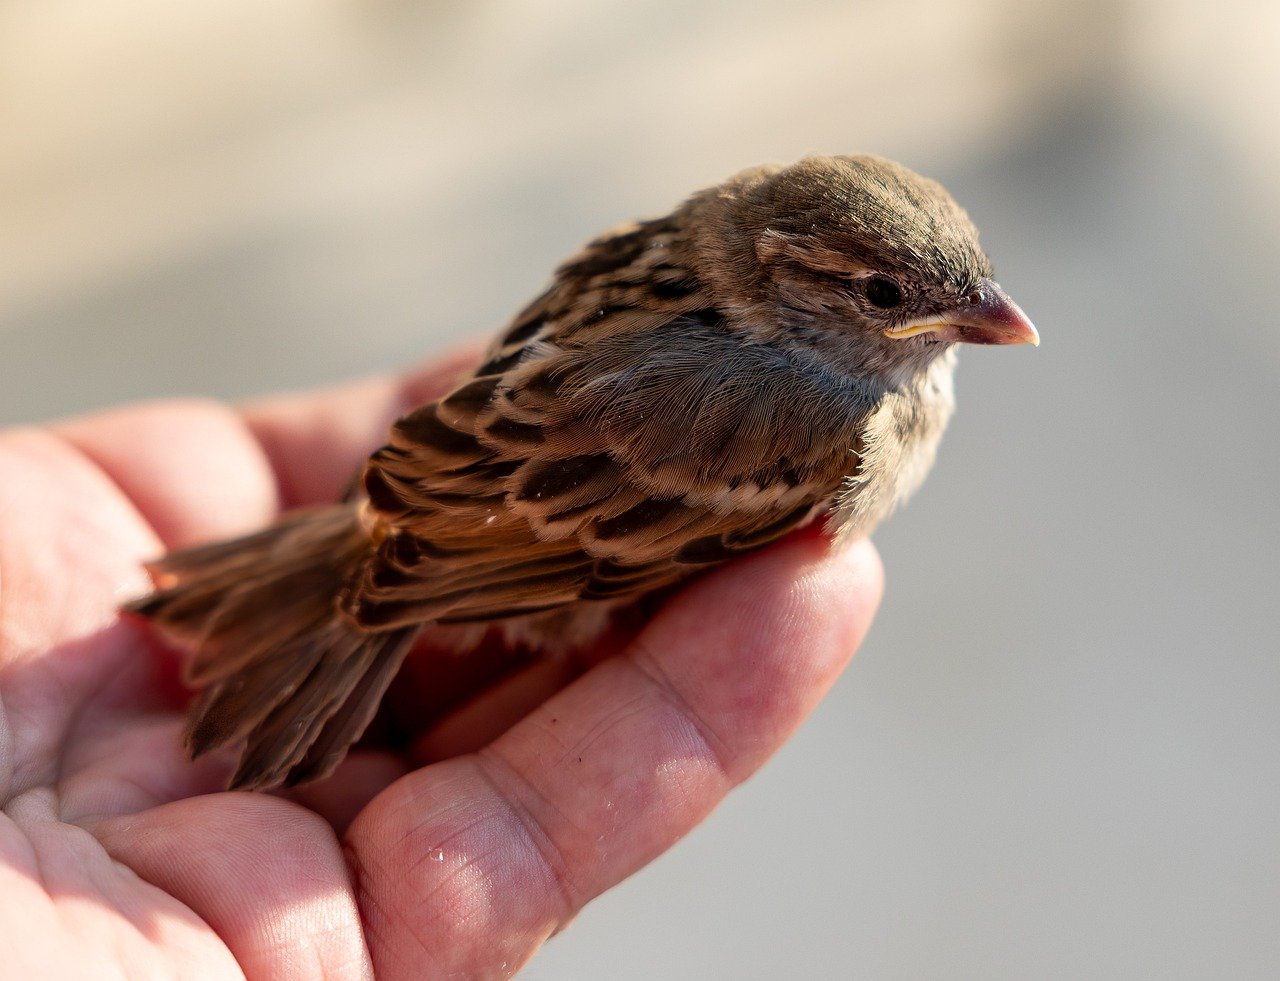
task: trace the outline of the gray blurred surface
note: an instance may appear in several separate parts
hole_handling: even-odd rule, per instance
[[[911,507],[878,534],[890,585],[876,628],[853,667],[793,743],[678,848],[591,906],[526,969],[528,978],[1273,977],[1280,975],[1280,675],[1279,345],[1279,9],[1272,4],[1179,2],[790,4],[766,11],[724,3],[433,3],[135,4],[109,21],[96,4],[0,4],[0,422],[28,421],[132,398],[194,392],[233,397],[400,365],[499,325],[583,238],[750,164],[823,150],[884,152],[944,181],[977,219],[1002,282],[1042,328],[1041,349],[963,351],[959,412],[934,475]]]

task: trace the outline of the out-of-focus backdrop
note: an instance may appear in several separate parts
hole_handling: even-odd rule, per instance
[[[963,351],[959,413],[933,476],[912,506],[878,534],[890,585],[877,626],[854,666],[796,740],[680,847],[593,905],[528,967],[529,978],[1263,978],[1280,974],[1280,236],[1280,7],[1271,0],[1097,0],[1036,4],[997,0],[823,3],[328,0],[162,0],[0,0],[0,423],[31,421],[124,400],[186,392],[236,397],[403,365],[500,325],[582,239],[631,216],[655,213],[742,166],[820,151],[879,151],[943,180],[978,221],[1002,282],[1041,326],[1042,348]]]

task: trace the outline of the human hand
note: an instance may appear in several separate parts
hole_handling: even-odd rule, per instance
[[[284,796],[221,792],[231,761],[224,753],[190,763],[179,746],[184,702],[175,657],[141,625],[119,619],[118,603],[148,588],[140,562],[172,547],[249,531],[285,507],[335,499],[396,414],[443,391],[463,362],[457,360],[409,380],[379,380],[268,402],[238,412],[210,403],[160,403],[109,411],[44,428],[0,432],[0,883],[6,900],[0,923],[6,970],[18,977],[97,976],[113,969],[126,976],[407,977],[510,975],[589,900],[637,870],[689,831],[788,738],[840,673],[870,623],[882,587],[878,558],[865,541],[831,554],[821,534],[809,531],[711,572],[666,600],[642,631],[602,647],[580,678],[574,665],[539,661],[483,681],[484,690],[424,732],[404,710],[394,744],[357,749],[329,780]],[[439,696],[432,679],[443,666],[426,655],[407,663],[395,703],[408,710]]]

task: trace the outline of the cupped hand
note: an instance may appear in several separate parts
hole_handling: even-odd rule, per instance
[[[465,364],[465,356],[408,379],[370,381],[234,410],[213,403],[159,403],[114,410],[46,427],[0,431],[0,923],[4,970],[15,977],[400,977],[509,976],[588,901],[652,860],[698,823],[790,735],[834,681],[866,631],[882,588],[879,561],[867,542],[835,551],[813,531],[721,568],[676,593],[626,642],[599,652],[585,673],[551,661],[520,666],[444,719],[394,746],[358,748],[329,780],[286,796],[222,792],[231,759],[215,755],[191,764],[179,746],[186,693],[178,680],[178,657],[116,608],[149,586],[140,562],[166,549],[252,530],[286,507],[336,499],[395,415],[441,392]],[[433,697],[430,655],[409,665],[397,697],[400,707]]]

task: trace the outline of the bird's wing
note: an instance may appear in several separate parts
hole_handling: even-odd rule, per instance
[[[829,501],[856,466],[857,418],[823,406],[832,396],[828,379],[809,377],[768,346],[747,344],[727,329],[696,281],[667,259],[653,228],[602,239],[562,268],[553,287],[519,316],[472,378],[448,395],[407,415],[393,427],[389,443],[372,457],[363,476],[378,552],[348,590],[347,609],[364,627],[387,628],[413,623],[484,620],[554,609],[582,599],[623,599],[674,582],[696,569],[760,547],[798,526]]]
[[[598,338],[578,349],[537,342],[526,349],[526,359],[495,371],[485,370],[444,398],[411,413],[394,426],[389,444],[372,457],[363,480],[376,530],[384,539],[352,591],[349,609],[364,626],[384,628],[415,622],[482,620],[553,609],[581,599],[627,598],[673,582],[699,568],[760,547],[801,524],[830,499],[856,464],[852,434],[816,432],[807,425],[782,444],[775,434],[790,430],[794,395],[780,398],[772,364],[726,361],[732,355],[713,346],[687,349],[703,327],[678,317],[665,328],[650,329],[627,344],[610,344]]]

